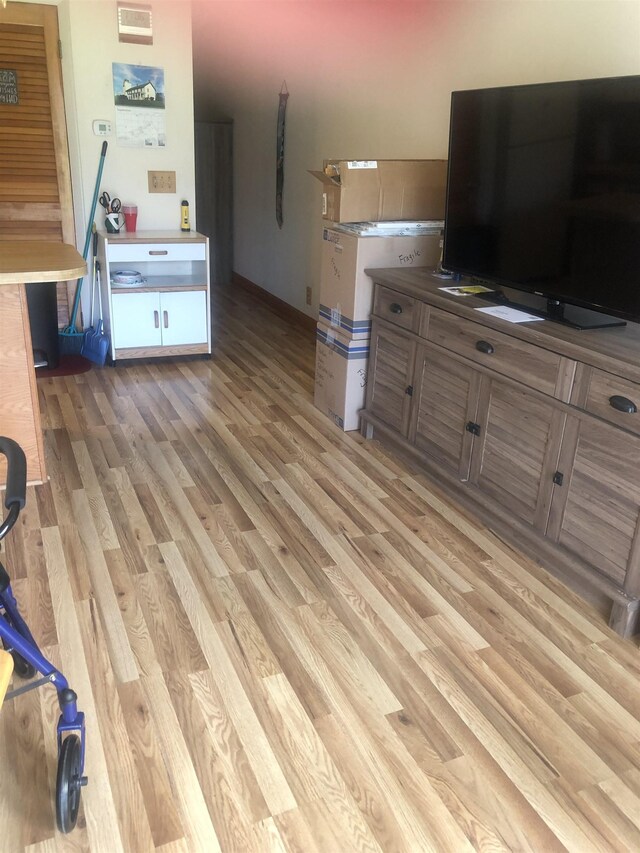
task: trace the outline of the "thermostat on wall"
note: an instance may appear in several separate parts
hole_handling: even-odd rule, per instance
[[[125,1],[117,3],[118,23],[118,36],[120,42],[129,42],[149,45],[153,43],[152,30],[152,11],[150,6],[131,3]]]
[[[111,135],[112,131],[112,127],[111,122],[104,120],[94,120],[92,125],[94,134],[100,136],[106,136]]]

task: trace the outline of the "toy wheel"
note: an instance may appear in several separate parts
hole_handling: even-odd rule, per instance
[[[80,740],[78,736],[73,734],[67,736],[62,743],[58,763],[56,787],[56,817],[58,829],[63,833],[69,833],[76,825],[81,795],[81,789],[86,780],[81,776],[82,753]]]
[[[14,663],[14,672],[22,679],[32,679],[36,672],[35,667],[28,662],[16,651],[12,651],[11,653]]]

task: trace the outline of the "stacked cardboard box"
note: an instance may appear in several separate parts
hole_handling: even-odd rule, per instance
[[[319,320],[316,332],[316,361],[314,402],[317,407],[324,412],[344,431],[359,429],[359,411],[364,405],[367,366],[369,353],[369,339],[356,340]]]
[[[440,252],[440,236],[445,199],[446,161],[325,161],[322,172],[312,173],[323,181],[323,217],[336,220],[323,228],[321,267],[319,320],[317,326],[315,404],[345,431],[359,428],[359,411],[364,406],[366,390],[366,374],[370,342],[373,283],[363,270],[377,267],[436,266]]]
[[[324,219],[339,223],[370,221],[441,219],[444,217],[447,160],[325,160],[321,171],[310,172],[323,183],[322,215]]]

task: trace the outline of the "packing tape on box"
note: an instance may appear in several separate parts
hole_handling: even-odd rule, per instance
[[[361,337],[370,337],[371,323],[370,319],[355,321],[346,315],[342,313],[339,307],[332,309],[320,303],[319,308],[319,318],[328,324],[344,331],[352,335],[357,335]]]

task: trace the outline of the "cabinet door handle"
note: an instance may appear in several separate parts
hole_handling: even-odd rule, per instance
[[[399,304],[394,302],[389,305],[389,309],[392,313],[397,314],[401,314],[403,311],[402,306]]]
[[[478,351],[488,355],[494,354],[494,348],[492,344],[487,341],[483,340],[478,340],[475,345],[475,346]]]
[[[163,322],[164,328],[168,328],[169,325],[168,320],[168,311],[164,310],[163,313]]]
[[[154,256],[159,256],[166,255],[168,254],[168,250],[150,250],[149,249],[148,254]]]
[[[159,328],[160,323],[159,322],[159,312],[156,310],[154,310],[154,322],[155,328]]]
[[[618,411],[628,414],[632,414],[637,413],[637,407],[635,403],[626,397],[616,395],[609,397],[609,402],[611,406]]]

